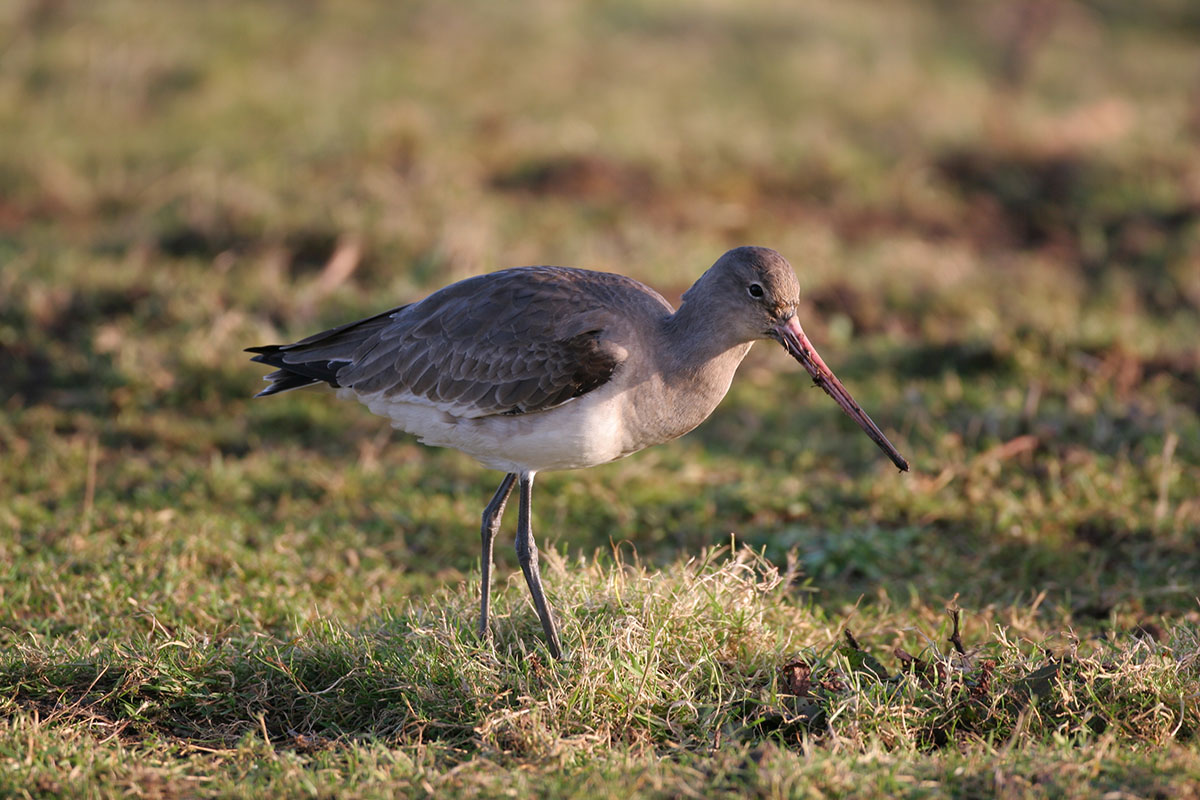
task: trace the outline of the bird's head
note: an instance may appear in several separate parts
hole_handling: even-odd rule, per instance
[[[686,303],[693,292],[705,292],[725,298],[723,306],[732,312],[722,315],[721,325],[733,326],[729,333],[743,341],[770,339],[777,341],[806,369],[813,379],[875,442],[900,470],[908,471],[908,463],[853,398],[816,351],[796,318],[800,295],[799,283],[793,268],[784,257],[772,249],[760,247],[739,247],[724,254],[683,298]]]

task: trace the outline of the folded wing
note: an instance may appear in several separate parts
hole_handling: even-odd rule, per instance
[[[273,383],[260,395],[268,395],[322,381],[336,387],[351,388],[357,395],[381,395],[397,401],[425,404],[461,417],[528,413],[552,408],[598,388],[610,380],[628,353],[606,335],[606,311],[631,291],[644,292],[644,287],[620,276],[551,267],[527,267],[493,273],[453,284],[420,302],[323,332],[292,344],[252,348],[256,360],[278,368],[266,378]]]

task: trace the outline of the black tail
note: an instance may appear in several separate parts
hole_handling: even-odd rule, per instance
[[[401,306],[371,317],[359,320],[321,332],[292,344],[251,347],[245,351],[257,354],[250,360],[276,367],[276,371],[264,377],[272,383],[255,397],[264,397],[324,381],[335,389],[341,387],[336,378],[338,371],[354,360],[354,354],[363,343],[391,321],[392,316],[405,307]]]
[[[250,360],[279,368],[263,378],[271,382],[271,385],[254,396],[264,397],[314,384],[323,381],[336,388],[340,386],[336,379],[336,372],[346,362],[321,361],[294,363],[285,363],[284,354],[289,346],[285,345],[269,345],[257,347],[247,348],[246,351],[258,354]]]

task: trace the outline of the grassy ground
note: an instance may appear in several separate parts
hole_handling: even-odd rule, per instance
[[[38,0],[0,4],[0,796],[599,796],[1200,797],[1200,608],[1200,16],[1191,2],[845,2],[786,7],[766,2],[439,3],[291,2],[134,3]],[[313,390],[252,402],[262,372],[240,352],[413,299],[451,279],[518,263],[564,263],[623,271],[676,295],[729,245],[773,245],[797,265],[807,294],[803,322],[829,363],[915,466],[901,476],[776,347],[757,346],[715,417],[684,439],[603,468],[540,477],[535,512],[548,585],[573,660],[549,662],[510,547],[500,547],[494,641],[474,638],[479,513],[499,478],[455,453],[424,449],[359,408]]]

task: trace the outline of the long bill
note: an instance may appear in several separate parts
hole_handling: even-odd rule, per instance
[[[909,464],[865,412],[861,408],[823,360],[812,345],[794,315],[774,328],[772,334],[797,361],[809,372],[815,383],[837,402],[849,417],[855,420],[859,425],[901,471],[908,471]]]

